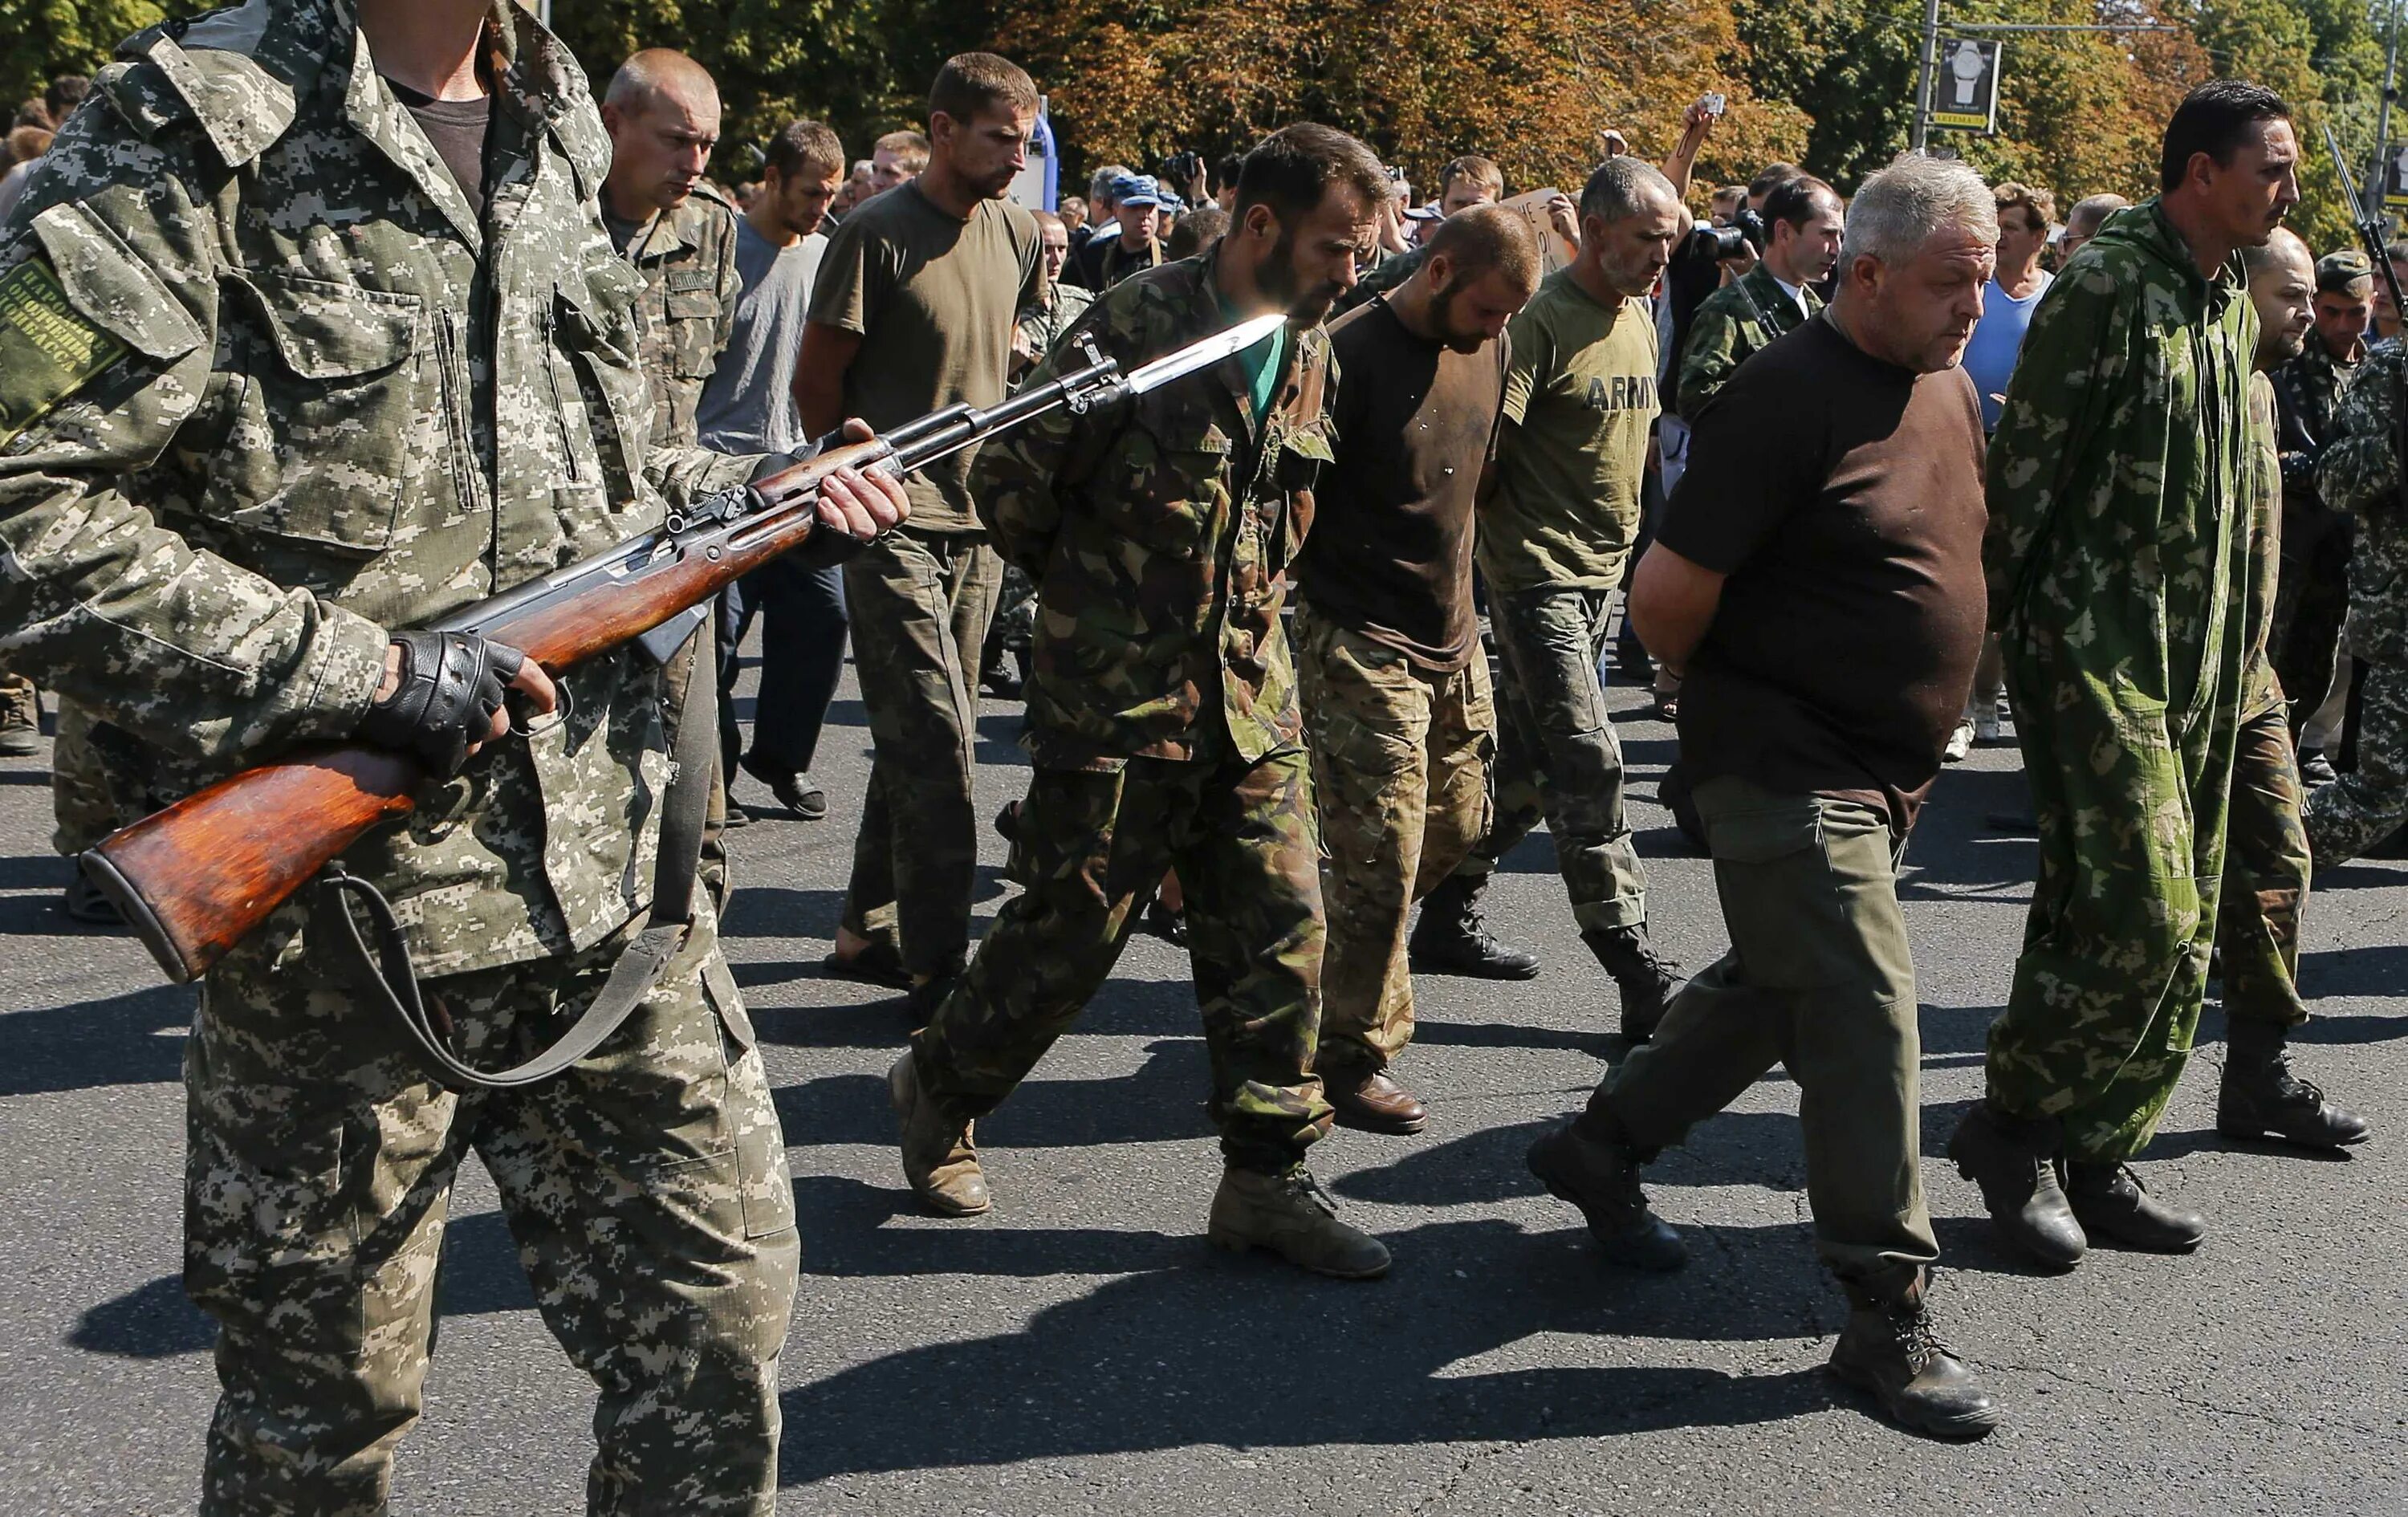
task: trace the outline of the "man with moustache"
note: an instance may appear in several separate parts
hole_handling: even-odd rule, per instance
[[[1625,154],[1594,170],[1581,193],[1581,256],[1548,277],[1508,330],[1512,345],[1495,499],[1484,508],[1477,546],[1504,674],[1498,695],[1503,723],[1489,835],[1425,902],[1409,949],[1413,968],[1492,978],[1531,978],[1539,963],[1488,936],[1477,902],[1501,857],[1529,834],[1543,809],[1582,937],[1620,989],[1624,1033],[1642,1041],[1664,1014],[1680,967],[1653,948],[1646,925],[1646,883],[1624,808],[1624,757],[1605,706],[1598,667],[1611,625],[1610,610],[1641,522],[1641,494],[1658,402],[1656,329],[1647,297],[1691,222],[1672,184],[1654,166]]]
[[[2205,1219],[2153,1198],[2128,1164],[2147,1145],[2186,1061],[2205,996],[2246,671],[2252,450],[2248,394],[2258,326],[2235,254],[2265,242],[2300,198],[2291,111],[2270,90],[2219,79],[2186,94],[2163,135],[2160,194],[2109,222],[2056,279],[2033,316],[1987,458],[1989,602],[2039,825],[2040,870],[2007,1006],[1990,1030],[1985,1098],[1963,1118],[1948,1149],[2011,1243],[2044,1265],[2072,1267],[2095,1236],[2132,1249],[2187,1252],[2204,1237]]]
[[[1445,878],[1483,835],[1496,720],[1471,588],[1475,504],[1489,479],[1502,418],[1510,348],[1504,327],[1536,290],[1541,270],[1537,241],[1521,217],[1497,207],[1465,208],[1440,225],[1414,277],[1330,325],[1333,357],[1345,380],[1332,405],[1337,457],[1317,493],[1314,526],[1297,564],[1297,652],[1322,829],[1327,935],[1318,1069],[1339,1124],[1389,1133],[1419,1132],[1427,1119],[1421,1103],[1387,1073],[1412,1037],[1413,1006],[1405,939],[1412,903]]]
[[[1266,1247],[1304,1268],[1350,1280],[1382,1275],[1390,1262],[1380,1241],[1340,1221],[1302,1160],[1331,1119],[1312,1067],[1319,1023],[1324,923],[1317,841],[1293,662],[1282,616],[1286,571],[1312,514],[1312,491],[1331,458],[1329,341],[1319,326],[1370,237],[1388,179],[1370,150],[1340,131],[1304,122],[1273,133],[1245,159],[1233,229],[1204,254],[1132,276],[1107,292],[1028,382],[1084,362],[1082,336],[1127,370],[1246,319],[1286,310],[1289,324],[1213,368],[1102,411],[1057,411],[1017,431],[981,455],[975,494],[1002,550],[1038,583],[1039,616],[1025,740],[1035,768],[1017,824],[1012,871],[1025,891],[1005,905],[961,983],[890,1071],[906,1180],[930,1210],[962,1216],[990,1206],[971,1125],[1007,1097],[1108,978],[1137,910],[1170,866],[1182,881],[1226,1171],[1211,1207],[1210,1238],[1223,1248]]]
[[[914,1025],[934,1009],[967,957],[978,841],[973,793],[978,676],[1001,567],[973,505],[968,476],[979,451],[972,447],[910,477],[911,522],[846,564],[844,581],[857,674],[876,752],[830,968],[910,991]],[[947,61],[930,92],[930,152],[924,171],[864,203],[839,226],[825,253],[796,368],[795,397],[807,434],[822,436],[850,414],[887,429],[956,402],[989,408],[1006,397],[1017,312],[1036,294],[1040,276],[1038,229],[1029,213],[1003,197],[1025,162],[1039,97],[1021,67],[992,53],[969,52]]]
[[[2244,621],[2247,651],[2229,817],[2227,855],[2216,931],[2227,1026],[2227,1055],[2219,1095],[2217,1127],[2228,1136],[2248,1139],[2272,1137],[2307,1148],[2331,1150],[2365,1141],[2370,1129],[2362,1118],[2326,1100],[2320,1089],[2290,1073],[2287,1034],[2309,1016],[2296,983],[2299,925],[2310,886],[2311,847],[2302,813],[2304,794],[2285,696],[2270,651],[2282,563],[2281,536],[2286,525],[2274,374],[2298,357],[2309,342],[2326,300],[2307,245],[2288,230],[2278,230],[2264,246],[2243,250],[2248,292],[2260,322],[2251,387],[2250,566]]]
[[[1915,811],[1936,776],[1982,641],[1982,427],[1975,389],[1961,366],[1996,256],[1998,217],[1989,189],[1967,165],[1910,155],[1867,179],[1849,209],[1833,304],[1750,359],[1698,414],[1696,452],[1635,575],[1629,608],[1651,650],[1685,677],[1679,726],[1732,948],[1680,991],[1654,1038],[1601,1081],[1584,1111],[1532,1145],[1527,1164],[1552,1193],[1580,1207],[1609,1262],[1652,1271],[1681,1267],[1682,1240],[1649,1209],[1638,1168],[1783,1064],[1798,1084],[1816,1248],[1852,1303],[1830,1368],[1873,1394],[1895,1421],[1937,1437],[1980,1437],[1997,1423],[1995,1404],[1933,1332],[1927,1296],[1937,1249],[1919,1179],[1918,1000],[1896,872]]]

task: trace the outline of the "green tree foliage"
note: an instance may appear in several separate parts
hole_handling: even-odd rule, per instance
[[[51,78],[70,74],[90,75],[106,62],[121,39],[173,15],[189,15],[206,7],[188,0],[0,0],[0,36],[7,44],[0,53],[0,104],[12,111],[19,101],[39,95]]]

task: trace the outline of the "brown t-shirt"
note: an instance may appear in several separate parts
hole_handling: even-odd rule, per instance
[[[1697,420],[1686,470],[1668,503],[1656,541],[1686,560],[1728,575],[1715,617],[1692,660],[1680,702],[1681,765],[1693,781],[1731,774],[1783,791],[1842,795],[1882,805],[1901,833],[1938,772],[1942,749],[1963,708],[1985,629],[1983,436],[1976,391],[1961,367],[1920,376],[1867,355],[1824,316],[1778,339],[1742,367]]]
[[[1037,223],[1025,209],[999,199],[982,202],[966,222],[935,206],[913,181],[877,195],[847,216],[824,250],[808,320],[860,335],[865,340],[844,377],[845,410],[882,432],[957,401],[986,408],[1005,399],[1011,339],[1019,309],[1036,297],[1039,279]],[[975,448],[953,454],[906,479],[914,531],[959,534],[981,529],[967,483]]]
[[[1469,355],[1412,334],[1382,297],[1347,314],[1328,328],[1338,378],[1330,410],[1336,432],[1336,465],[1322,475],[1312,523],[1297,568],[1299,593],[1317,613],[1400,651],[1418,668],[1451,674],[1466,666],[1479,645],[1470,587],[1474,509],[1483,468],[1496,454],[1509,350],[1506,337]]]

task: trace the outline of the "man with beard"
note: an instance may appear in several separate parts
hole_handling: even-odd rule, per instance
[[[1961,367],[1994,261],[1999,222],[1988,188],[1967,165],[1910,155],[1866,180],[1848,214],[1840,283],[1828,310],[1763,350],[1699,416],[1698,449],[1634,579],[1630,610],[1653,650],[1688,678],[1679,725],[1732,948],[1680,993],[1655,1038],[1607,1077],[1580,1115],[1531,1146],[1528,1166],[1551,1192],[1581,1208],[1610,1263],[1663,1271],[1684,1262],[1683,1243],[1648,1208],[1638,1168],[1781,1065],[1797,1082],[1815,1242],[1854,1309],[1830,1359],[1833,1372],[1871,1391],[1898,1422],[1941,1437],[1980,1436],[1997,1422],[1995,1405],[1933,1333],[1926,1295],[1938,1252],[1919,1179],[1918,1000],[1896,866],[1917,809],[1933,780],[1982,641],[1983,438],[1974,387]]]
[[[2228,1031],[2216,1125],[2225,1135],[2248,1139],[2273,1137],[2303,1147],[2329,1150],[2363,1142],[2370,1133],[2364,1119],[2325,1100],[2319,1088],[2290,1074],[2286,1036],[2309,1016],[2296,984],[2299,923],[2310,885],[2311,847],[2302,814],[2303,792],[2285,696],[2270,653],[2286,522],[2275,383],[2271,377],[2300,355],[2326,301],[2308,248],[2296,235],[2281,229],[2263,247],[2243,250],[2249,293],[2260,320],[2251,392],[2252,496],[2245,625],[2247,643],[2224,879],[2216,932]]]
[[[1206,254],[1133,276],[1108,291],[1028,383],[1084,362],[1084,336],[1127,370],[1245,319],[1287,310],[1290,323],[1216,367],[1106,410],[1052,412],[983,452],[974,493],[1001,549],[1037,580],[1039,607],[1025,739],[1036,769],[1019,817],[1012,871],[1025,892],[1006,904],[962,981],[890,1072],[907,1181],[931,1210],[959,1216],[989,1208],[971,1128],[1017,1085],[1109,976],[1139,907],[1172,866],[1185,888],[1191,954],[1214,1083],[1211,1104],[1227,1168],[1211,1209],[1210,1238],[1226,1248],[1267,1247],[1307,1269],[1348,1279],[1383,1274],[1389,1256],[1380,1241],[1340,1222],[1302,1160],[1331,1119],[1314,1074],[1324,927],[1316,834],[1292,660],[1282,618],[1285,572],[1312,511],[1312,491],[1330,455],[1328,340],[1318,324],[1354,275],[1388,180],[1370,150],[1344,133],[1306,122],[1272,134],[1245,159],[1233,229]]]
[[[1624,1033],[1643,1041],[1665,1012],[1679,967],[1654,951],[1646,926],[1646,882],[1624,809],[1624,757],[1605,707],[1598,673],[1613,599],[1640,526],[1641,489],[1658,402],[1656,327],[1646,298],[1690,223],[1674,187],[1657,169],[1626,154],[1594,170],[1580,199],[1583,232],[1579,260],[1550,275],[1513,322],[1496,498],[1484,508],[1477,549],[1502,663],[1502,739],[1494,777],[1494,821],[1488,837],[1426,902],[1411,944],[1412,967],[1491,978],[1531,978],[1538,960],[1495,942],[1481,922],[1476,900],[1504,855],[1531,831],[1543,809],[1583,938],[1620,988]]]
[[[1412,1038],[1413,1005],[1405,933],[1412,901],[1444,880],[1483,835],[1495,717],[1472,593],[1473,508],[1495,459],[1510,350],[1504,326],[1538,288],[1540,249],[1525,220],[1498,207],[1479,207],[1440,222],[1413,278],[1331,324],[1332,355],[1345,380],[1331,407],[1337,459],[1318,491],[1314,527],[1297,564],[1297,652],[1324,841],[1323,887],[1328,925],[1318,1067],[1339,1124],[1391,1133],[1419,1132],[1426,1112],[1386,1071]]]
[[[978,831],[973,800],[978,673],[1001,566],[971,505],[970,448],[910,477],[911,522],[846,564],[844,580],[857,673],[876,751],[831,969],[911,990],[914,1023],[934,1009],[967,957]],[[986,408],[1005,398],[1016,315],[1039,288],[1039,233],[1030,213],[1002,198],[1024,165],[1039,100],[1032,80],[1014,64],[990,53],[963,53],[942,66],[930,94],[930,155],[925,171],[867,202],[845,220],[826,250],[796,368],[795,396],[807,433],[823,436],[847,416],[878,417],[887,429],[957,402]]]
[[[2151,1197],[2128,1165],[2149,1141],[2187,1059],[2202,1007],[2224,855],[2245,670],[2251,466],[2249,386],[2258,326],[2234,254],[2265,242],[2299,199],[2297,141],[2286,105],[2262,86],[2219,79],[2189,93],[2163,136],[2160,194],[2111,221],[2064,269],[2034,313],[1987,458],[1989,603],[2038,821],[2040,870],[2007,1007],[1989,1031],[1985,1100],[1967,1112],[1948,1147],[2008,1241],[2044,1265],[2072,1267],[2095,1237],[2147,1252],[2189,1252],[2204,1238],[2205,1219]]]
[[[822,227],[847,172],[843,147],[830,127],[799,120],[781,129],[767,146],[763,187],[738,222],[734,261],[741,283],[728,343],[703,392],[698,419],[705,446],[732,452],[798,451],[810,441],[792,397],[795,368],[819,265],[830,239]],[[826,815],[824,794],[809,777],[827,708],[841,673],[848,626],[839,565],[808,565],[787,554],[752,572],[723,595],[720,623],[721,750],[724,773],[732,786],[740,762],[796,818],[816,822]],[[744,754],[732,700],[739,644],[756,615],[762,623],[762,658],[751,751]]]

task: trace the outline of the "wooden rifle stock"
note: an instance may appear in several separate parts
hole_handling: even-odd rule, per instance
[[[194,980],[262,923],[281,903],[373,828],[408,814],[427,776],[408,755],[363,745],[317,745],[229,777],[111,835],[79,859],[88,878],[115,904],[172,981]],[[469,608],[439,624],[508,642],[553,673],[630,641],[709,599],[729,582],[809,538],[815,522],[813,500],[820,479],[844,465],[865,466],[889,455],[888,443],[841,445],[748,486],[755,512],[681,552],[672,533],[651,535],[579,566],[625,565],[625,573],[592,572],[556,595],[528,594],[574,576],[577,570]]]

